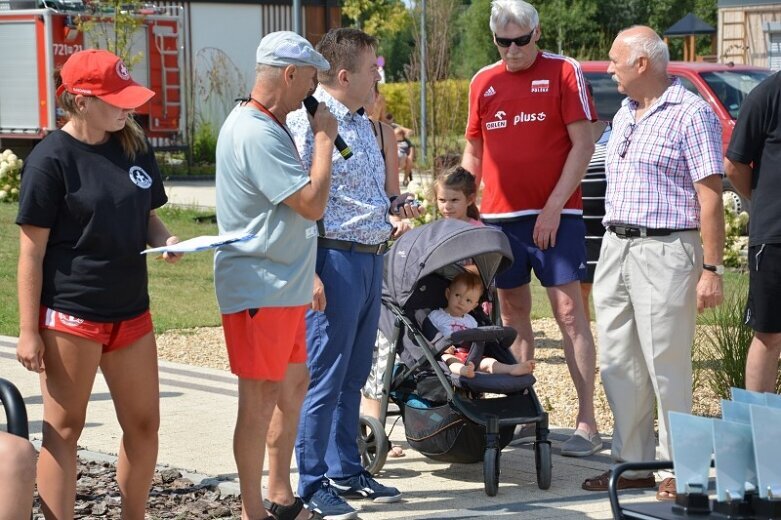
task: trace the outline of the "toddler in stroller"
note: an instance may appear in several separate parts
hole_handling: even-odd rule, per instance
[[[470,271],[466,271],[453,278],[445,292],[447,307],[433,310],[427,318],[440,333],[447,337],[458,331],[477,328],[478,324],[475,318],[469,314],[478,306],[483,292],[483,286],[480,277]],[[476,371],[492,374],[506,374],[520,376],[532,373],[535,364],[533,360],[510,364],[503,363],[491,357],[482,356],[484,345],[474,344],[456,344],[450,346],[439,356],[447,365],[451,372],[472,379]]]
[[[486,355],[508,365],[516,362],[508,348],[515,336],[515,330],[494,325],[478,306],[472,310],[479,327],[445,334],[438,331],[427,317],[434,310],[447,307],[446,292],[452,280],[467,272],[476,272],[483,289],[490,286],[495,274],[511,265],[512,255],[507,238],[501,230],[489,227],[477,227],[455,219],[445,219],[413,229],[400,238],[386,256],[380,329],[392,348],[383,373],[379,420],[362,415],[359,444],[365,468],[373,473],[380,470],[387,456],[388,442],[384,427],[390,400],[400,408],[406,440],[412,448],[434,460],[453,463],[471,463],[483,460],[485,491],[490,497],[498,493],[500,452],[510,442],[516,424],[535,423],[536,437],[533,445],[538,484],[541,489],[548,489],[551,481],[551,452],[548,438],[548,417],[533,389],[534,375],[489,374],[477,371],[469,378],[451,372],[439,355],[451,345],[465,343],[484,346]],[[463,262],[468,258],[471,262],[467,269]],[[396,353],[400,362],[394,363]]]

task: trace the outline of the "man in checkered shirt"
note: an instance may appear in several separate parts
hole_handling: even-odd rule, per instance
[[[691,351],[697,312],[722,303],[722,255],[724,242],[721,125],[707,102],[685,89],[678,80],[667,76],[668,47],[652,29],[637,25],[619,33],[611,49],[609,69],[621,93],[628,95],[614,119],[606,157],[607,192],[606,197],[605,233],[593,289],[599,337],[601,378],[615,419],[611,456],[618,461],[651,461],[656,459],[654,428],[654,400],[658,408],[659,446],[661,460],[669,460],[668,411],[690,413],[692,396]],[[633,472],[620,479],[619,488],[655,487],[654,477],[648,472]],[[606,474],[585,480],[582,488],[595,491],[607,489]],[[663,480],[657,499],[671,499],[674,495],[674,479],[668,478]]]

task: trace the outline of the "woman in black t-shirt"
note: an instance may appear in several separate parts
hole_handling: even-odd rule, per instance
[[[38,489],[45,518],[73,518],[76,487],[76,450],[97,368],[101,369],[111,393],[123,433],[117,471],[124,518],[143,519],[157,456],[159,415],[159,397],[156,347],[148,304],[146,258],[139,253],[148,245],[161,246],[177,242],[153,211],[167,201],[157,165],[143,132],[130,115],[133,109],[149,101],[155,93],[133,82],[122,60],[108,51],[87,50],[73,54],[62,68],[58,102],[70,118],[63,128],[50,134],[33,150],[24,165],[17,223],[21,226],[18,277],[20,332],[16,356],[27,369],[39,373],[43,400],[43,438],[38,465]],[[165,254],[166,261],[177,261],[177,256]]]

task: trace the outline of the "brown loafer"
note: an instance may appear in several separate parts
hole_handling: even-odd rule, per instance
[[[619,477],[618,482],[618,490],[631,489],[650,489],[655,487],[655,480],[653,476],[636,479],[630,479],[623,477]],[[602,474],[585,480],[582,485],[582,489],[589,491],[599,491],[604,492],[608,490],[608,485],[611,474],[611,469]]]
[[[675,478],[671,477],[663,479],[659,485],[658,490],[656,494],[656,499],[660,501],[670,501],[675,500],[677,496]]]

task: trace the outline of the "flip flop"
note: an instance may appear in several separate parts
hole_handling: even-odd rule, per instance
[[[659,485],[658,490],[656,494],[656,499],[659,501],[671,501],[676,499],[677,495],[676,489],[675,478],[673,477],[669,477],[663,479]]]

